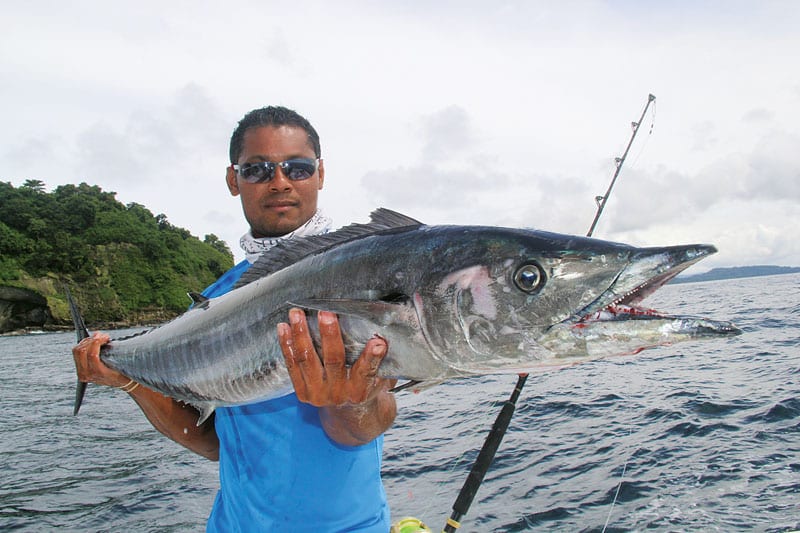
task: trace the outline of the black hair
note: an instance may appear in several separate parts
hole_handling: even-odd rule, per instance
[[[317,158],[321,157],[321,150],[319,136],[314,128],[307,119],[290,109],[280,106],[270,106],[253,110],[246,114],[239,122],[231,137],[229,153],[231,163],[236,164],[242,151],[244,135],[248,129],[256,127],[279,126],[290,126],[302,128],[308,134],[308,141],[314,151]]]

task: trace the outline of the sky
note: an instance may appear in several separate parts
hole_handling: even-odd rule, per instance
[[[716,267],[767,264],[800,267],[800,67],[800,7],[795,1],[510,1],[444,0],[436,2],[276,1],[25,1],[0,0],[0,179],[18,186],[28,179],[42,180],[49,191],[61,184],[86,182],[117,193],[118,201],[138,203],[201,238],[210,232],[228,242],[237,260],[244,258],[237,242],[246,229],[239,199],[229,195],[224,180],[230,134],[246,111],[268,105],[285,105],[308,117],[321,136],[326,177],[319,204],[338,226],[367,221],[371,210],[385,206],[431,224],[473,224],[539,228],[562,233],[585,235],[596,212],[595,196],[604,194],[651,93],[657,97],[646,113],[593,236],[643,246],[712,242],[720,251],[689,271],[697,273]]]

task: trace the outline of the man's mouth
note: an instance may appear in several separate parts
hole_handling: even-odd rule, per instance
[[[298,206],[297,205],[297,202],[288,200],[284,201],[275,201],[269,202],[264,205],[265,208],[270,209],[283,210]]]

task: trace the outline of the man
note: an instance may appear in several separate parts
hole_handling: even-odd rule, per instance
[[[388,391],[395,383],[376,377],[377,368],[387,351],[386,341],[373,337],[351,369],[345,366],[344,348],[335,314],[322,312],[318,315],[323,361],[314,350],[303,311],[291,309],[288,322],[278,325],[279,340],[296,393],[253,405],[217,409],[214,416],[197,428],[198,411],[138,384],[100,362],[99,350],[110,338],[100,332],[84,340],[73,349],[79,380],[121,388],[131,396],[155,428],[171,439],[206,458],[220,461],[220,488],[206,528],[210,531],[356,531],[385,533],[389,528],[389,513],[380,476],[383,432],[391,426],[397,412],[393,395]],[[280,106],[253,110],[242,119],[232,135],[226,181],[232,196],[239,196],[250,229],[240,242],[249,257],[222,276],[203,293],[211,298],[228,292],[251,263],[282,239],[291,239],[326,232],[331,224],[317,208],[318,191],[322,189],[325,175],[318,135],[309,122],[295,112]]]

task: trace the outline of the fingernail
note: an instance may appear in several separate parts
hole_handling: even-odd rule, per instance
[[[294,309],[290,311],[289,316],[290,322],[293,324],[297,324],[301,322],[301,312],[297,310]]]
[[[318,321],[322,324],[326,325],[330,325],[334,323],[334,316],[332,313],[321,311],[318,316]]]
[[[387,346],[383,343],[378,343],[373,346],[372,350],[372,354],[375,355],[383,355],[386,351]]]

